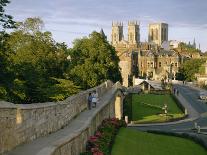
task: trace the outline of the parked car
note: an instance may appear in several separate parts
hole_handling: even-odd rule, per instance
[[[207,100],[207,92],[200,92],[199,97],[201,100]]]

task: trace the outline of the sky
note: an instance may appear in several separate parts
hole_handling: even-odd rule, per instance
[[[111,40],[111,29],[112,21],[120,21],[124,23],[125,36],[127,36],[127,21],[136,20],[140,22],[140,29],[141,41],[147,41],[148,37],[148,24],[155,22],[165,22],[169,24],[169,40],[175,40],[192,43],[195,37],[197,45],[200,44],[202,52],[207,51],[207,0],[11,0],[11,3],[6,8],[6,13],[12,15],[15,21],[22,21],[29,17],[39,17],[45,22],[44,30],[52,32],[54,39],[58,42],[66,42],[70,48],[74,39],[88,36],[93,31],[99,31],[102,27],[109,41]]]

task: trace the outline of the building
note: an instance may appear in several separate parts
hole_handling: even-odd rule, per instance
[[[164,23],[152,23],[154,24],[149,24],[149,28],[148,39],[149,42],[153,42],[160,46],[161,46],[161,45],[164,41],[168,41],[168,24]]]
[[[112,22],[112,26],[111,43],[115,48],[120,59],[119,65],[121,69],[121,72],[124,86],[128,86],[129,80],[130,79],[132,75],[136,74],[137,73],[133,73],[137,71],[137,53],[133,51],[138,51],[140,43],[140,30],[139,23],[136,21],[129,21],[128,24],[128,36],[127,40],[124,39],[123,28],[123,23],[121,22]]]
[[[170,79],[174,79],[176,78],[176,74],[182,62],[181,56],[179,54],[172,50],[162,50],[154,51],[150,50],[142,51],[142,50],[138,52],[138,67],[139,73],[137,74],[141,77],[146,78],[153,80],[160,80],[165,79],[163,80],[169,81]]]
[[[180,65],[182,62],[181,56],[176,51],[172,50],[165,50],[160,47],[163,41],[168,41],[168,24],[163,23],[155,24],[149,24],[149,42],[140,43],[140,24],[136,21],[128,21],[128,36],[127,40],[124,39],[123,28],[123,22],[113,22],[112,25],[111,43],[115,48],[119,57],[120,61],[119,65],[121,69],[121,72],[123,81],[123,85],[127,87],[133,80],[133,76],[138,77],[142,77],[147,78],[153,80],[160,80],[164,79],[167,80],[171,79],[175,79],[177,73]]]
[[[161,48],[166,49],[164,50],[169,50],[176,49],[180,46],[178,45],[182,42],[175,40],[171,40],[169,41],[165,41],[161,44]]]

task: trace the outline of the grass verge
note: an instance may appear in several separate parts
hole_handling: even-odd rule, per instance
[[[176,120],[184,117],[185,116],[181,109],[178,106],[175,100],[170,94],[161,95],[153,94],[143,94],[137,95],[139,94],[134,94],[132,95],[131,108],[131,119],[133,123],[151,123],[164,122]],[[168,113],[167,115],[163,115],[164,111],[162,108],[164,105],[165,104],[166,104],[168,108]]]
[[[190,140],[178,137],[168,136],[164,135],[160,135],[148,133],[126,128],[121,128],[119,132],[116,137],[114,144],[112,148],[112,155],[135,155],[139,154],[144,155],[206,155],[207,151],[201,146]]]

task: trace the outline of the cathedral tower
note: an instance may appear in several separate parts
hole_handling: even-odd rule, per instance
[[[149,42],[153,42],[160,46],[161,46],[161,45],[164,41],[168,41],[168,24],[164,23],[152,23],[154,24],[149,24],[149,28],[148,39]]]
[[[114,46],[120,42],[123,38],[123,23],[119,22],[112,22],[112,33],[111,38],[112,36],[111,42],[112,40],[112,45],[114,45]]]
[[[129,21],[128,24],[128,40],[129,44],[138,44],[140,41],[140,32],[139,23],[136,21]]]

